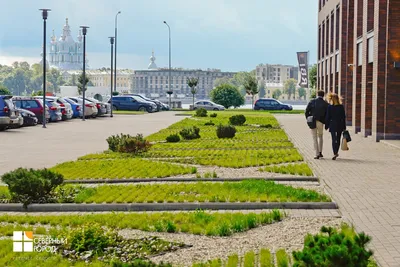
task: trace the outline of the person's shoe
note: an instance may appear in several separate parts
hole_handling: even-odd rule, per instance
[[[318,155],[313,158],[315,159],[319,159],[320,157],[320,155]]]
[[[319,154],[320,159],[321,158],[323,158],[323,155],[321,151]]]
[[[335,154],[333,158],[332,159],[332,160],[336,160],[336,159],[339,155],[340,154]]]

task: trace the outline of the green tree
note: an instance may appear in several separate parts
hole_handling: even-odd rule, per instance
[[[78,80],[77,86],[78,88],[78,94],[81,95],[83,90],[83,85],[85,88],[85,92],[87,89],[87,85],[88,85],[90,81],[87,75],[85,75],[85,81],[84,83],[83,73],[79,75]]]
[[[0,95],[11,95],[11,93],[8,89],[8,88],[1,84],[0,85]]]
[[[298,90],[298,94],[300,99],[304,97],[305,100],[306,96],[306,89],[304,88],[299,88]]]
[[[210,95],[211,100],[216,103],[222,105],[226,108],[228,108],[232,106],[236,108],[244,104],[244,98],[240,93],[237,87],[229,84],[223,84],[211,90]]]
[[[314,88],[316,88],[317,78],[317,65],[315,65],[317,64],[313,65],[309,71],[309,75],[310,81],[309,79],[310,84],[310,88],[316,89]]]
[[[262,81],[259,81],[258,87],[259,93],[259,97],[261,98],[265,97],[266,93],[265,83],[261,80]]]
[[[219,86],[223,84],[230,84],[234,85],[233,83],[233,79],[228,77],[220,77],[222,78],[217,78],[214,82],[214,88]]]
[[[247,74],[245,77],[244,83],[243,85],[245,89],[247,94],[252,96],[252,108],[253,110],[254,96],[257,95],[259,93],[258,86],[257,82],[256,77],[250,74]]]
[[[294,95],[294,99],[295,99],[295,95],[297,80],[296,80],[292,78],[287,80],[286,80],[284,84],[284,94],[285,92],[288,96],[290,100],[291,98],[291,96]]]
[[[187,85],[191,88],[191,92],[193,99],[192,97],[193,103],[193,108],[194,106],[194,99],[197,92],[197,88],[196,88],[198,84],[199,78],[191,77],[193,78],[187,78]]]
[[[51,85],[50,87],[49,85],[48,91],[55,92],[59,92],[60,88],[61,85],[65,84],[65,82],[59,70],[55,69],[56,68],[51,68],[47,73],[47,80]]]
[[[31,95],[34,96],[43,96],[43,91],[39,90],[37,91],[33,91]]]
[[[282,91],[280,89],[276,89],[276,91],[275,89],[272,95],[273,98],[276,99],[280,99],[278,98],[282,95]]]

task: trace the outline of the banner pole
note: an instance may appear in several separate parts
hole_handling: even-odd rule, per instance
[[[308,85],[308,89],[307,87],[308,95],[306,92],[306,101],[308,102],[311,97],[310,82],[310,77],[309,72],[310,68],[309,61],[309,52],[311,51],[307,51],[307,75]]]

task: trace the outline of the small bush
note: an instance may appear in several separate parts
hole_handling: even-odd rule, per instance
[[[119,92],[115,91],[113,92],[112,93],[113,96],[118,96],[119,94]]]
[[[358,234],[351,228],[344,224],[339,232],[335,229],[330,227],[321,227],[321,233],[314,235],[307,235],[305,239],[304,247],[302,251],[293,252],[294,262],[293,266],[297,267],[302,266],[368,266],[369,261],[373,254],[371,250],[366,249],[367,244],[371,241],[371,237],[363,233]]]
[[[200,138],[200,133],[199,135],[200,129],[198,127],[194,126],[193,127],[185,128],[184,129],[180,131],[180,135],[181,135],[183,139],[187,140],[191,140]]]
[[[223,126],[225,125],[219,125],[217,128],[216,133],[217,131],[217,137],[220,138],[231,138],[235,137],[236,132],[236,128],[233,126],[229,125]]]
[[[198,117],[207,117],[207,110],[203,108],[199,108],[201,109],[196,109],[196,113],[195,116]]]
[[[229,118],[230,124],[234,125],[239,126],[243,125],[246,121],[246,117],[244,115],[240,114],[241,115],[235,115]]]
[[[25,204],[24,205],[26,208],[28,204],[36,202],[46,202],[54,196],[54,192],[55,188],[63,183],[63,175],[56,173],[46,169],[42,169],[38,170],[30,169],[19,168],[11,172],[7,173],[2,176],[2,181],[7,184],[12,200]]]
[[[263,124],[265,125],[260,125],[261,128],[270,128],[274,127],[270,124]]]
[[[167,142],[171,143],[175,143],[180,141],[180,138],[178,134],[172,134],[170,135],[169,135],[166,139]]]
[[[213,126],[216,124],[210,120],[210,121],[205,123],[204,125],[207,126]]]
[[[209,117],[213,117],[213,118],[217,117],[217,113],[213,113],[209,115],[211,116]]]
[[[151,145],[148,141],[144,139],[142,134],[138,134],[135,136],[133,136],[122,134],[121,135],[111,136],[105,141],[107,141],[109,146],[109,150],[116,152],[125,153],[131,153],[136,154],[148,151],[148,150],[151,146]]]

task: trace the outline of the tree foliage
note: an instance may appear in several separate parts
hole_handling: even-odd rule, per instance
[[[297,80],[296,80],[292,78],[287,80],[286,80],[284,84],[284,93],[288,95],[288,99],[291,99],[292,94],[293,95],[295,96]]]
[[[251,75],[252,74],[247,74],[244,79],[244,83],[243,85],[245,89],[247,94],[252,96],[252,107],[253,109],[254,97],[254,96],[258,94],[259,92],[258,88],[258,84],[255,76]]]
[[[225,107],[226,108],[232,107],[232,106],[236,108],[244,104],[244,99],[243,95],[241,95],[237,87],[229,84],[223,84],[213,89],[210,93],[210,97],[212,101]]]
[[[306,96],[306,89],[304,88],[299,88],[298,91],[299,98],[304,98],[305,100]]]
[[[261,98],[265,97],[266,93],[265,83],[263,81],[259,81],[258,85],[259,97]]]
[[[197,92],[197,88],[196,88],[198,84],[199,78],[191,77],[192,78],[187,78],[187,85],[191,88],[191,92],[193,99],[193,108],[194,106],[194,99]]]
[[[317,65],[315,65],[317,64],[313,65],[309,71],[310,83],[310,87],[312,88],[316,88],[317,78]]]
[[[89,75],[85,75],[85,82],[84,80],[83,73],[81,73],[78,78],[78,82],[77,84],[78,90],[78,94],[81,95],[83,91],[83,87],[85,87],[85,92],[87,91],[87,87],[89,84],[90,80],[88,76]]]
[[[275,99],[279,99],[282,94],[282,91],[280,89],[276,89],[276,91],[275,89],[272,95],[273,98]]]
[[[11,95],[11,93],[8,89],[8,88],[1,84],[0,85],[0,95]]]

